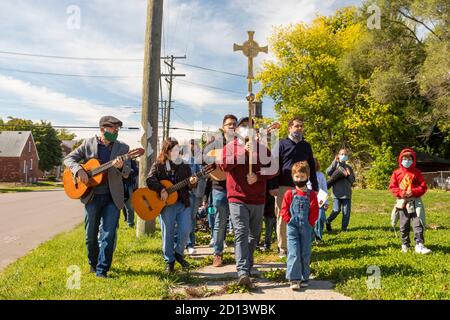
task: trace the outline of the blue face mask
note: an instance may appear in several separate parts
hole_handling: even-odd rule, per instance
[[[299,140],[301,140],[303,137],[303,133],[301,132],[294,132],[292,133],[291,134],[291,135],[294,139]]]
[[[346,155],[339,155],[339,158],[341,162],[349,161],[348,160],[348,156]]]
[[[403,160],[402,161],[402,166],[407,169],[412,165],[413,161],[409,159],[405,159]]]

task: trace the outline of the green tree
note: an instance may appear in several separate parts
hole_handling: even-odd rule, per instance
[[[338,70],[339,60],[345,51],[354,46],[361,34],[362,25],[356,21],[356,10],[348,8],[338,11],[334,17],[317,17],[310,26],[302,24],[277,29],[269,41],[277,61],[264,63],[264,69],[256,78],[262,83],[262,89],[259,95],[269,95],[274,99],[276,111],[282,124],[281,133],[287,134],[287,121],[296,115],[305,119],[305,134],[308,141],[312,144],[315,154],[323,164],[332,161],[332,155],[341,147],[347,144],[347,140],[343,120],[351,98],[351,94]]]
[[[300,24],[277,28],[270,40],[271,50],[277,60],[264,63],[264,68],[257,78],[263,86],[259,96],[268,95],[275,101],[275,110],[283,125],[282,132],[286,133],[287,120],[297,115],[305,119],[306,138],[312,144],[314,152],[322,163],[328,163],[337,149],[346,145],[352,152],[352,157],[362,171],[369,169],[370,185],[385,185],[373,179],[380,173],[380,182],[392,168],[388,165],[391,154],[396,154],[406,145],[443,157],[450,155],[450,103],[448,94],[450,87],[450,62],[448,58],[449,36],[449,2],[441,0],[381,0],[368,1],[358,8],[346,8],[339,10],[331,17],[317,17],[310,25]],[[366,26],[369,15],[367,8],[374,3],[381,8],[381,29],[371,29]]]
[[[75,139],[77,134],[71,133],[66,129],[59,129],[58,131],[57,129],[58,135],[58,139],[62,141],[67,140],[69,140],[70,141]]]

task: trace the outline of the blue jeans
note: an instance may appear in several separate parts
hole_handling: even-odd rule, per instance
[[[177,202],[175,204],[165,207],[159,217],[159,221],[161,228],[163,251],[164,258],[166,263],[173,263],[175,260],[175,252],[182,255],[188,239],[191,228],[191,222],[190,207],[185,208],[184,204]],[[175,244],[175,226],[177,226],[177,240]]]
[[[260,235],[264,210],[264,204],[260,205],[253,205],[241,203],[229,203],[230,214],[235,234],[235,253],[237,272],[239,277],[245,275],[249,276],[253,263],[253,254],[258,242],[258,239]]]
[[[230,213],[230,211],[226,192],[218,190],[212,189],[212,197],[213,205],[216,209],[216,214],[215,214],[213,234],[214,244],[214,255],[222,255],[224,248],[224,243],[226,235],[227,223]]]
[[[194,248],[195,244],[195,233],[197,213],[201,203],[202,199],[201,197],[196,197],[194,193],[193,195],[191,192],[190,196],[190,200],[191,208],[190,206],[191,212],[191,228],[187,244],[187,248],[188,247]]]
[[[319,215],[317,221],[316,221],[314,230],[315,234],[318,238],[322,239],[323,233],[324,224],[325,224],[327,219],[324,207],[322,206],[323,207],[319,208]]]
[[[128,192],[129,197],[127,201],[126,200],[125,205],[123,209],[126,214],[126,220],[128,224],[130,227],[134,226],[134,218],[135,214],[134,213],[134,209],[132,206],[131,199],[133,191],[133,187],[126,184],[124,184],[125,192]]]
[[[111,266],[115,247],[116,233],[120,216],[120,212],[114,203],[110,194],[95,194],[91,200],[85,206],[85,237],[89,264],[96,269],[96,274],[106,274],[109,270]],[[102,221],[100,229],[100,221]]]
[[[215,221],[216,209],[214,208],[215,211],[213,213],[209,212],[207,213],[208,223],[208,224],[210,228],[211,235],[211,239],[215,238],[214,237],[214,229]]]
[[[310,274],[311,244],[313,231],[307,219],[301,219],[299,215],[294,215],[287,225],[287,246],[288,252],[287,261],[286,278],[290,281],[308,281]]]
[[[331,223],[337,216],[340,213],[341,209],[343,214],[342,221],[342,230],[346,231],[349,224],[351,209],[351,199],[338,199],[334,198],[333,201],[333,207],[332,212],[328,218],[326,223]]]

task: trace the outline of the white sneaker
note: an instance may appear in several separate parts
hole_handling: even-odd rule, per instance
[[[404,245],[402,245],[401,250],[401,252],[406,253],[408,252],[409,248],[408,246]]]
[[[188,253],[191,254],[191,255],[196,253],[196,249],[192,247],[189,247],[188,249]]]
[[[209,247],[213,247],[214,245],[214,239],[211,239],[209,245]]]
[[[424,243],[420,243],[415,246],[415,252],[418,253],[423,254],[427,254],[431,252],[431,250],[427,248],[422,244]]]
[[[300,281],[291,281],[290,284],[290,289],[295,290],[299,290],[300,288]]]

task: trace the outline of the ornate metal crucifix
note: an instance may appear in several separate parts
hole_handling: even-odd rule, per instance
[[[247,77],[248,81],[248,92],[251,93],[252,91],[252,79],[254,79],[253,70],[253,60],[258,54],[260,52],[268,53],[268,46],[263,47],[259,47],[259,45],[254,39],[254,31],[248,31],[248,36],[249,36],[248,40],[241,45],[235,44],[233,46],[233,50],[236,51],[242,50],[243,54],[248,58],[248,73]]]
[[[253,136],[252,138],[253,120],[252,122],[253,114],[253,105],[255,97],[252,91],[252,80],[254,79],[253,70],[253,60],[258,54],[260,52],[268,53],[268,46],[260,47],[258,43],[253,39],[255,31],[248,31],[248,40],[241,45],[235,44],[233,46],[233,50],[236,51],[242,50],[243,54],[248,58],[248,73],[247,77],[248,81],[248,95],[247,95],[249,118],[249,125],[250,133],[249,140],[250,138],[249,161],[249,173],[252,174],[253,148],[252,144]]]

